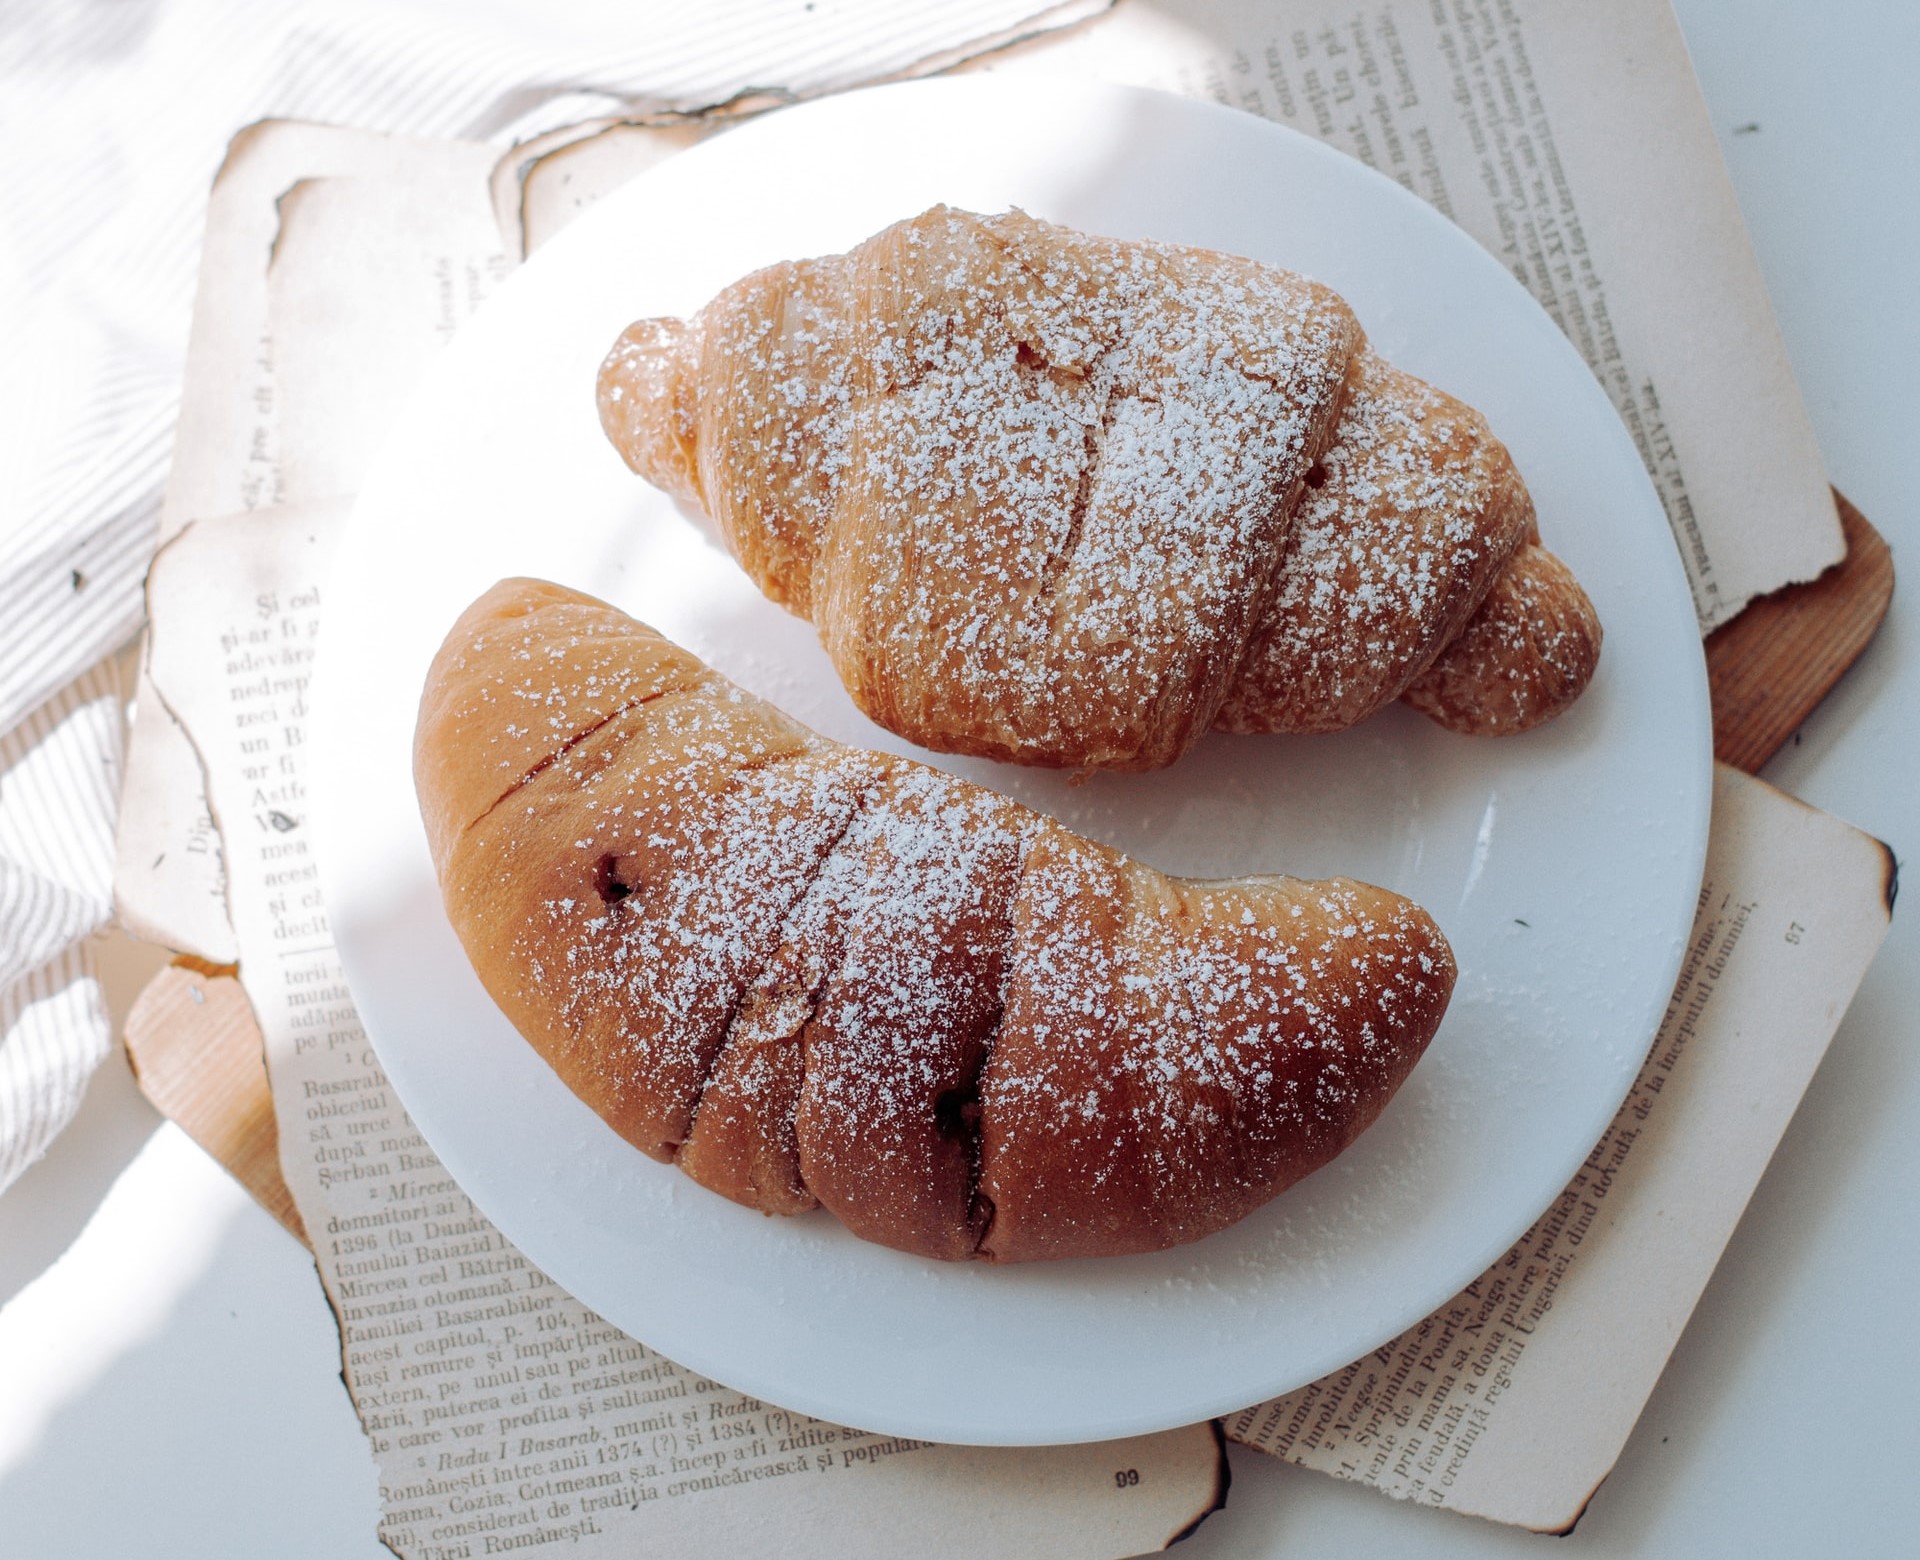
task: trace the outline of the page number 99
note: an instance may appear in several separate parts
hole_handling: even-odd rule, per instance
[[[1140,1483],[1140,1475],[1136,1469],[1130,1468],[1116,1471],[1113,1476],[1116,1488],[1126,1488],[1136,1486]]]

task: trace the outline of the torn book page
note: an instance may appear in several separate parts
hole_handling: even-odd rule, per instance
[[[280,489],[285,502],[302,503],[355,494],[429,362],[506,276],[510,263],[501,251],[485,184],[476,166],[454,176],[406,171],[300,180],[279,199],[280,225],[267,274],[268,318],[273,351],[272,380],[280,430]]]
[[[701,120],[670,120],[658,123],[624,119],[601,119],[570,126],[516,146],[496,165],[491,181],[496,218],[507,252],[523,259],[578,214],[624,182],[719,131],[724,124]]]
[[[281,441],[268,319],[268,263],[279,227],[278,198],[301,178],[360,174],[455,182],[483,179],[495,153],[480,143],[397,137],[286,120],[267,120],[236,133],[209,196],[198,287],[159,535],[162,544],[192,519],[236,513],[281,501]],[[127,748],[114,880],[118,918],[136,935],[220,964],[235,959],[220,851],[194,752],[154,691],[142,666]]]

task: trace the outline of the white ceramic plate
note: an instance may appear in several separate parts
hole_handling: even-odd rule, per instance
[[[871,1429],[963,1443],[1043,1443],[1116,1437],[1194,1421],[1293,1388],[1357,1357],[1438,1306],[1497,1258],[1564,1186],[1625,1095],[1669,995],[1700,880],[1709,808],[1709,714],[1696,624],[1660,505],[1610,404],[1558,330],[1496,261],[1415,197],[1338,153],[1244,114],[1137,90],[981,79],[896,86],[785,111],[690,151],[613,195],[532,258],[445,352],[398,427],[359,502],[333,584],[317,697],[317,818],[328,907],[362,1017],[401,1100],[461,1185],[534,1262],[616,1325],[683,1364],[782,1406]],[[410,783],[409,742],[426,664],[458,612],[500,576],[543,575],[609,598],[835,739],[910,752],[853,710],[808,628],[772,606],[662,498],[626,472],[597,429],[593,373],[617,332],[636,316],[689,312],[738,274],[779,258],[834,251],[938,201],[986,211],[1008,207],[1106,233],[1190,242],[1281,263],[1336,286],[1390,357],[1485,409],[1533,488],[1547,536],[1587,583],[1608,631],[1598,680],[1567,718],[1518,740],[1463,740],[1397,708],[1335,739],[1211,738],[1170,771],[1070,786],[1058,775],[933,757],[1166,869],[1195,875],[1348,873],[1405,891],[1431,910],[1452,941],[1463,974],[1441,1035],[1385,1116],[1347,1155],[1230,1231],[1155,1257],[1002,1269],[927,1263],[854,1240],[825,1214],[775,1221],[731,1205],[625,1146],[554,1078],[484,996],[441,912]]]

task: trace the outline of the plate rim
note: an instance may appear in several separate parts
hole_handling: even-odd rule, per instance
[[[1366,1353],[1365,1349],[1314,1369],[1290,1386],[1261,1387],[1250,1401],[1236,1389],[1180,1408],[1178,1418],[1159,1410],[1144,1410],[1125,1422],[1109,1419],[1096,1429],[1062,1437],[1054,1426],[1037,1436],[1019,1426],[975,1427],[971,1434],[939,1419],[921,1422],[893,1413],[849,1419],[843,1403],[798,1401],[790,1391],[780,1397],[781,1406],[836,1421],[923,1439],[984,1445],[1050,1444],[1064,1440],[1096,1441],[1141,1434],[1228,1413],[1302,1385]],[[322,888],[333,927],[351,923],[335,915],[341,896],[337,873],[339,860],[328,815],[337,816],[336,801],[346,768],[345,744],[328,743],[326,733],[341,730],[334,681],[340,658],[330,655],[331,630],[323,625],[318,651],[314,691],[314,728],[317,738],[313,779],[316,846]],[[1296,151],[1341,167],[1340,177],[1369,178],[1427,216],[1445,222],[1431,207],[1389,177],[1290,127],[1217,104],[1148,89],[1063,76],[1050,84],[1051,93],[1106,100],[1146,97],[1179,106],[1180,112],[1232,122],[1234,128],[1291,142]],[[1693,885],[1674,897],[1690,907],[1703,874],[1712,801],[1711,724],[1703,650],[1675,680],[1673,695],[1690,706],[1684,724],[1698,736],[1689,766],[1675,762],[1692,791],[1692,814],[1684,827],[1691,863],[1679,876]],[[890,96],[945,94],[958,98],[1003,93],[1016,85],[1014,79],[989,74],[883,85],[798,105],[751,121],[668,160],[669,169],[739,136],[767,133],[764,126],[796,115],[845,111],[845,105]],[[1551,1203],[1556,1191],[1510,1233],[1455,1263],[1464,1275],[1435,1300],[1423,1290],[1395,1312],[1396,1323],[1369,1347],[1399,1335],[1481,1273],[1516,1241]],[[1494,269],[1550,330],[1556,343],[1576,364],[1616,425],[1618,418],[1604,392],[1566,338],[1498,261],[1469,237],[1461,236],[1481,262]],[[1617,1112],[1644,1060],[1644,1050],[1621,1073],[1621,1089],[1598,1115],[1592,1133],[1568,1152],[1568,1162],[1556,1185],[1568,1183]],[[435,1115],[430,1103],[423,1116],[404,1081],[407,1066],[392,1068],[388,1044],[367,1024],[367,1034],[398,1099],[444,1163],[447,1158],[424,1123]],[[651,176],[644,172],[587,212],[551,241],[555,246],[591,242],[597,216],[611,224],[614,207]],[[363,487],[334,563],[334,579],[350,567],[355,550],[348,544],[368,528],[361,514],[376,508],[381,482],[377,466]],[[1658,992],[1645,998],[1646,1044],[1650,1047],[1684,955],[1685,935],[1675,938]],[[726,1362],[679,1340],[671,1349],[641,1340],[685,1367],[726,1383],[730,1373]],[[336,942],[350,990],[357,987],[352,937],[336,932]],[[1677,581],[1693,618],[1677,551],[1665,571],[1670,585]],[[513,288],[552,246],[542,246],[505,284]],[[1658,498],[1643,468],[1637,468],[1648,499],[1658,507]],[[1691,908],[1672,920],[1682,933],[1691,922]],[[464,1189],[469,1176],[447,1168]],[[489,1206],[474,1198],[491,1221],[498,1223]],[[1022,77],[1022,90],[1031,90],[1032,77]],[[737,1389],[764,1395],[749,1383]],[[342,592],[335,586],[331,600],[339,600]],[[328,614],[328,623],[339,621],[337,612]],[[395,457],[390,449],[380,464]]]

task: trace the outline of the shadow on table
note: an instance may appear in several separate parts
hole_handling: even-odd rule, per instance
[[[1845,1513],[1832,1468],[1844,1461],[1862,1486],[1904,1478],[1911,1437],[1863,1432],[1842,1452],[1807,1444],[1788,1410],[1735,1434],[1729,1427],[1746,1419],[1741,1403],[1816,1393],[1869,1396],[1843,1376],[1825,1374],[1836,1352],[1817,1301],[1809,1308],[1810,1278],[1823,1273],[1844,1291],[1853,1275],[1836,1272],[1825,1246],[1847,1239],[1835,1226],[1882,1218],[1890,1208],[1887,1186],[1876,1176],[1875,1147],[1899,1136],[1887,1119],[1913,1091],[1914,1067],[1892,970],[1901,955],[1898,917],[1893,936],[1865,980],[1698,1304],[1609,1482],[1596,1497],[1586,1522],[1605,1529],[1622,1553],[1653,1553],[1668,1522],[1662,1509],[1722,1482],[1746,1503],[1762,1497],[1776,1515],[1779,1553],[1816,1552],[1837,1541]],[[1909,1333],[1911,1297],[1850,1295],[1833,1323],[1851,1342],[1837,1351],[1856,1369],[1861,1318],[1882,1313],[1890,1342]],[[1808,1327],[1813,1326],[1791,1375],[1761,1378],[1756,1360],[1781,1356],[1768,1335]],[[1765,1461],[1779,1470],[1774,1478],[1754,1477],[1752,1466]],[[1898,1224],[1888,1226],[1887,1239],[1900,1239]],[[1806,1500],[1814,1490],[1826,1497],[1819,1505]]]
[[[123,1054],[117,1048],[94,1074],[75,1118],[41,1158],[0,1196],[0,1306],[6,1303],[59,1259],[76,1238],[116,1180],[162,1122],[160,1117],[139,1093]]]
[[[115,1354],[105,1328],[92,1330],[64,1366],[76,1376],[73,1394],[55,1404],[10,1465],[0,1466],[0,1551],[10,1556],[121,1555],[150,1560],[246,1560],[269,1555],[299,1560],[393,1560],[374,1535],[378,1516],[375,1467],[341,1382],[337,1333],[308,1254],[268,1217],[235,1197],[189,1283],[157,1298],[130,1282],[112,1301],[134,1342]],[[97,1341],[105,1358],[89,1359],[84,1349]]]

